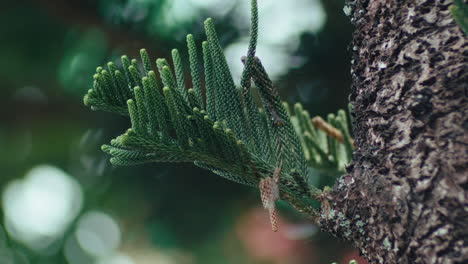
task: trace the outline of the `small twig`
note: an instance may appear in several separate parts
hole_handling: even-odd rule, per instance
[[[329,136],[337,140],[342,143],[344,143],[344,138],[342,132],[338,130],[338,129],[334,127],[319,116],[317,116],[312,119],[312,121],[313,125],[318,129],[322,130],[323,131]]]

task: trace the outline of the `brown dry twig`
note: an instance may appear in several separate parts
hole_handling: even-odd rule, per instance
[[[322,130],[323,131],[329,136],[337,140],[342,143],[344,143],[344,138],[342,132],[328,123],[322,118],[319,116],[317,116],[312,119],[312,121],[313,125],[318,129]]]

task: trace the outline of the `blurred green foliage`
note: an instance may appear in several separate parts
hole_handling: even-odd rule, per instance
[[[94,72],[90,71],[95,65],[101,62],[108,57],[108,45],[107,40],[103,34],[97,29],[91,29],[84,32],[70,32],[65,41],[65,46],[68,47],[65,54],[63,56],[59,68],[58,76],[61,87],[62,85],[66,92],[77,94],[83,94],[85,88],[89,86],[89,78],[85,77]]]

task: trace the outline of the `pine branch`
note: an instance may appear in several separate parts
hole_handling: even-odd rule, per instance
[[[189,60],[193,88],[187,89],[184,77],[183,61],[178,50],[172,50],[173,69],[165,59],[156,59],[157,75],[148,53],[144,49],[140,50],[141,65],[135,60],[122,55],[121,65],[109,63],[106,70],[98,66],[94,79],[93,89],[89,90],[84,99],[85,104],[95,110],[100,110],[130,116],[131,128],[125,133],[101,148],[112,156],[111,163],[124,166],[153,162],[190,162],[235,182],[255,187],[264,186],[263,198],[268,199],[268,207],[273,221],[275,201],[280,198],[286,199],[303,211],[313,214],[311,201],[320,191],[309,183],[308,167],[343,172],[345,164],[349,162],[352,154],[352,141],[345,112],[340,110],[337,115],[330,115],[328,121],[342,136],[329,137],[326,132],[312,125],[310,115],[297,103],[294,108],[294,114],[290,114],[288,105],[283,103],[259,58],[255,57],[258,28],[257,0],[253,0],[251,38],[247,55],[241,60],[246,64],[241,81],[241,90],[236,87],[228,66],[212,20],[205,20],[207,40],[202,43],[205,87],[201,85],[196,43],[192,35],[187,36]],[[261,99],[262,105],[257,105],[253,98],[256,93]],[[203,87],[206,96],[202,96]],[[256,87],[251,87],[252,80]]]

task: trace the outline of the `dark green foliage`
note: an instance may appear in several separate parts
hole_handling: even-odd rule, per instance
[[[156,59],[160,80],[156,76],[149,56],[145,50],[140,51],[142,68],[135,60],[122,55],[122,69],[109,62],[107,71],[99,67],[94,77],[94,86],[84,98],[84,102],[94,110],[102,110],[130,116],[132,127],[124,134],[111,141],[111,145],[104,145],[102,149],[112,156],[111,162],[116,165],[131,165],[150,162],[191,162],[230,180],[255,187],[262,178],[271,177],[276,168],[281,168],[279,184],[281,192],[302,204],[307,203],[319,192],[309,184],[308,166],[341,172],[351,157],[352,147],[345,112],[340,110],[337,116],[329,116],[329,122],[341,130],[347,141],[343,145],[312,126],[310,116],[298,103],[295,107],[294,115],[290,115],[288,106],[282,102],[260,59],[255,56],[258,25],[257,2],[252,0],[252,33],[247,57],[243,58],[245,69],[242,75],[241,90],[236,87],[218,39],[213,21],[209,18],[205,22],[207,40],[202,43],[205,84],[205,97],[202,96],[202,84],[198,68],[199,62],[194,36],[187,36],[189,59],[193,88],[186,88],[182,58],[177,50],[172,51],[174,72],[165,59]],[[261,98],[262,106],[258,106],[253,99],[255,93]],[[257,88],[250,86],[252,80]]]
[[[462,0],[454,0],[453,4],[450,8],[452,14],[455,20],[463,31],[464,31],[467,36],[468,34],[468,4],[464,3],[464,1]]]

